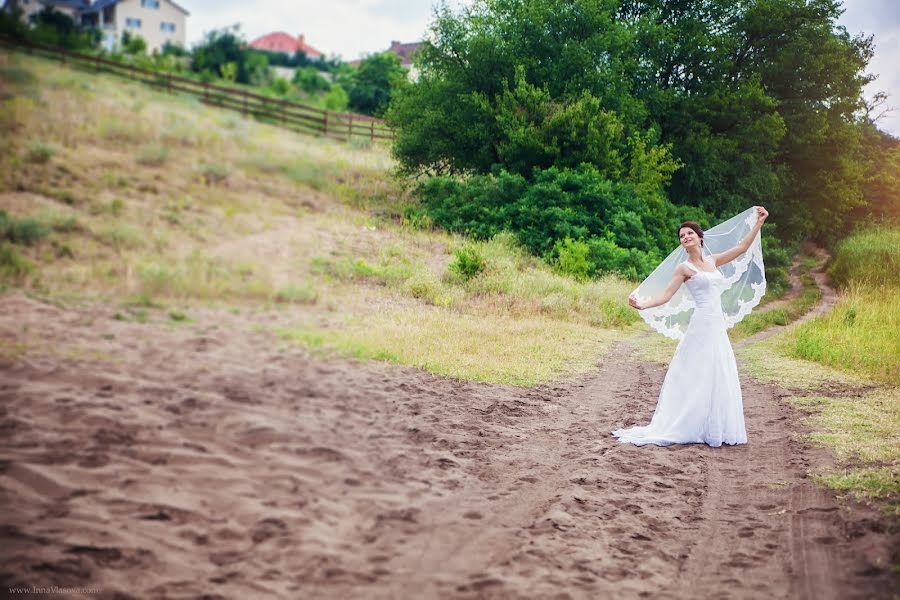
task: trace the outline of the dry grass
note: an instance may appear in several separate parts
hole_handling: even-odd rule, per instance
[[[299,135],[114,78],[80,73],[34,58],[5,54],[0,55],[0,86],[12,92],[0,101],[0,126],[10,140],[10,151],[0,156],[0,207],[16,215],[72,224],[56,228],[41,244],[15,251],[35,267],[6,282],[49,300],[70,299],[140,305],[119,311],[123,318],[143,322],[151,311],[169,311],[173,305],[187,315],[195,303],[226,309],[245,306],[274,308],[309,326],[322,343],[354,356],[385,357],[459,377],[526,384],[563,376],[596,362],[608,329],[623,327],[637,318],[624,301],[632,285],[616,278],[585,284],[560,276],[516,246],[508,236],[477,244],[489,266],[482,275],[464,282],[447,270],[455,249],[469,242],[457,236],[411,228],[398,217],[405,193],[391,175],[392,161],[386,146],[361,147]],[[442,345],[447,329],[459,332],[459,344]],[[478,350],[462,343],[484,333]],[[392,334],[391,325],[396,319],[407,324]]]

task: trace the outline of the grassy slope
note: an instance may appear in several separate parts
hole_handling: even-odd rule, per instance
[[[447,270],[454,251],[469,242],[455,236],[413,229],[399,220],[403,192],[389,175],[393,164],[384,146],[361,147],[301,136],[113,78],[77,72],[37,59],[0,52],[0,135],[11,144],[0,156],[0,207],[17,223],[30,217],[51,231],[37,243],[0,244],[0,283],[58,302],[103,302],[123,305],[120,317],[141,320],[161,314],[189,327],[192,307],[203,306],[248,314],[248,328],[267,329],[313,350],[411,363],[457,377],[530,386],[592,367],[620,329],[637,320],[624,301],[632,285],[614,277],[584,285],[557,275],[504,237],[475,245],[488,262],[485,272],[467,282]],[[254,316],[264,310],[279,316],[264,326]]]
[[[882,501],[887,511],[900,516],[900,280],[900,229],[875,228],[852,235],[837,247],[829,273],[841,290],[840,300],[830,312],[740,352],[756,378],[773,380],[794,389],[806,390],[790,401],[811,414],[812,440],[832,448],[838,462],[838,470],[816,474],[818,480],[834,489]],[[869,389],[852,395],[829,395],[828,390],[854,388]]]

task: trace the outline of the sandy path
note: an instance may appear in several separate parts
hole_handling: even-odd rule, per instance
[[[703,445],[640,448],[616,443],[609,430],[649,420],[665,368],[640,361],[628,342],[620,342],[595,372],[576,381],[530,389],[457,382],[408,368],[340,361],[318,362],[247,329],[246,317],[215,313],[197,315],[199,326],[175,328],[115,321],[112,309],[64,310],[8,293],[0,298],[0,335],[5,347],[27,344],[25,355],[0,361],[0,557],[3,586],[97,586],[105,592],[94,597],[471,598],[698,598],[890,598],[898,582],[886,566],[899,540],[874,513],[859,505],[849,509],[806,481],[807,466],[828,463],[827,453],[800,442],[798,417],[780,398],[786,391],[743,378],[749,445],[714,449]]]

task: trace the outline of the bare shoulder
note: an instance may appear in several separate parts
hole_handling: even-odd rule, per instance
[[[691,271],[684,262],[678,264],[673,273],[673,277],[678,277],[684,280],[690,279],[693,273]]]

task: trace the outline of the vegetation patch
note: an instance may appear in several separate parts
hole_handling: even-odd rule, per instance
[[[837,471],[820,473],[815,477],[823,483],[837,490],[852,492],[855,496],[880,500],[899,517],[900,505],[900,390],[895,388],[877,390],[858,396],[825,397],[817,396],[791,398],[790,403],[811,414],[807,422],[816,430],[808,436],[810,440],[833,450],[839,466]]]
[[[615,336],[614,332],[543,318],[516,318],[463,315],[436,308],[431,310],[404,311],[367,318],[336,329],[286,328],[275,331],[282,337],[300,344],[310,350],[329,352],[360,359],[380,360],[423,368],[433,372],[455,378],[520,386],[533,386],[594,368]]]

